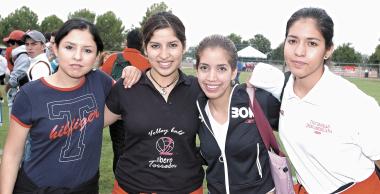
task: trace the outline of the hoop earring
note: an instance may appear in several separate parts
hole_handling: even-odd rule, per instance
[[[324,56],[324,60],[327,60],[329,57],[328,56]]]

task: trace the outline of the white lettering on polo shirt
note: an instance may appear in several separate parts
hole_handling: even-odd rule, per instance
[[[237,117],[245,118],[250,117],[248,118],[253,118],[253,114],[250,108],[244,107],[239,108],[235,107],[231,107],[231,117],[234,118],[239,118]]]

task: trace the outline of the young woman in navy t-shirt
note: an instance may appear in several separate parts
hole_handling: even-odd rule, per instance
[[[20,89],[15,99],[11,115],[9,132],[6,141],[1,165],[0,182],[0,193],[4,194],[19,193],[86,193],[90,194],[98,193],[98,173],[102,140],[102,132],[104,121],[104,105],[105,99],[111,88],[113,81],[110,77],[98,70],[93,70],[93,66],[99,53],[103,50],[103,43],[94,25],[82,19],[71,19],[64,23],[56,35],[54,50],[59,59],[59,69],[55,74],[28,83]],[[22,160],[25,142],[29,133],[30,150],[25,150],[31,154]]]

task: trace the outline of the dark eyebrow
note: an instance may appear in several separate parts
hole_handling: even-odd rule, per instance
[[[168,43],[179,43],[181,41],[177,40],[173,40],[175,41],[171,41]]]
[[[312,40],[316,41],[321,42],[321,40],[317,38],[309,37],[311,38],[307,38],[307,40]],[[296,36],[292,35],[288,35],[287,39],[288,38],[291,38],[300,39]]]
[[[70,45],[76,45],[78,44],[68,41],[64,42],[62,42]],[[89,48],[94,48],[94,46],[90,45],[85,45],[82,47]]]
[[[307,40],[312,40],[316,41],[321,42],[321,40],[317,38],[307,38]]]
[[[220,67],[224,67],[229,65],[227,64],[218,64],[215,66]],[[201,63],[198,65],[209,66],[211,66],[209,64],[205,63]]]
[[[177,40],[173,40],[175,41],[169,41],[170,45],[172,43],[178,43],[181,41]],[[160,44],[160,43],[152,41],[149,41],[148,44]]]

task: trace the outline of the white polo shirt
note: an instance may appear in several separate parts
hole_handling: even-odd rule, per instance
[[[294,79],[292,75],[285,87],[280,114],[279,134],[288,155],[295,168],[298,180],[310,194],[324,194],[331,193],[347,183],[363,181],[371,175],[374,171],[374,160],[380,160],[380,109],[378,103],[371,97],[367,95],[350,82],[334,74],[325,65],[325,70],[323,76],[307,95],[301,99],[294,94],[293,89]]]

